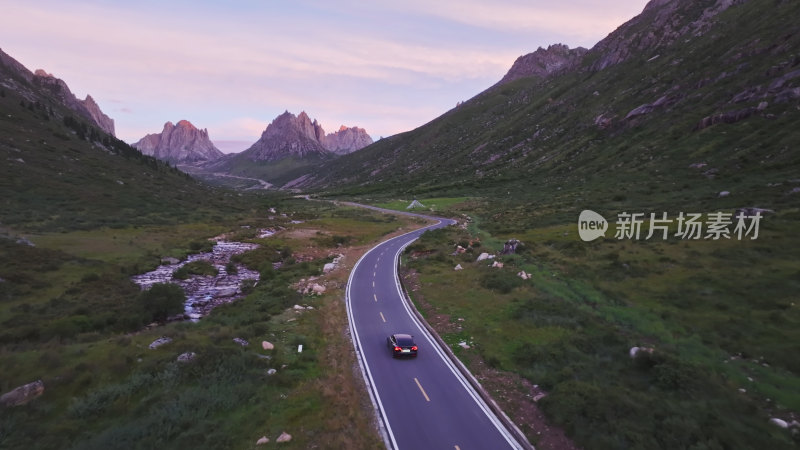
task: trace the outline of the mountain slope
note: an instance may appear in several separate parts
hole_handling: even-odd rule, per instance
[[[161,133],[147,135],[132,145],[143,153],[174,164],[216,160],[224,155],[210,140],[206,129],[199,130],[190,121],[182,120],[176,124],[166,122]]]
[[[0,225],[18,230],[64,230],[171,223],[201,217],[211,211],[233,211],[237,209],[235,196],[230,199],[150,156],[146,156],[102,130],[100,126],[74,109],[75,105],[64,82],[44,83],[11,57],[4,55],[0,67],[0,159]],[[199,207],[196,198],[204,199]]]
[[[785,183],[797,166],[798,156],[792,144],[798,119],[797,106],[798,25],[791,19],[798,13],[797,3],[753,0],[722,10],[717,6],[731,2],[657,1],[588,52],[574,69],[546,78],[522,78],[489,90],[420,128],[381,141],[329,164],[324,171],[309,172],[300,186],[350,193],[389,191],[418,194],[430,192],[515,192],[522,203],[543,195],[567,195],[594,186],[582,199],[612,197],[619,189],[643,202],[645,192],[667,189],[677,198],[673,185],[688,185],[683,196],[699,202],[711,193],[732,189],[725,177],[747,178],[748,184]],[[763,200],[765,205],[785,200],[777,188],[775,192],[761,192],[749,201]],[[712,178],[687,168],[694,163],[705,163],[719,175]],[[661,14],[664,7],[678,15]]]

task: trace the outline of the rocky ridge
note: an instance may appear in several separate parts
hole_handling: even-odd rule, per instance
[[[210,141],[207,129],[200,130],[187,120],[181,120],[176,124],[166,122],[161,133],[149,134],[132,145],[143,153],[171,163],[192,163],[202,161],[213,161],[223,156],[223,153]]]
[[[291,156],[301,158],[317,156],[329,156],[333,154],[344,154],[352,152],[372,143],[372,140],[363,128],[354,127],[350,128],[343,126],[337,132],[326,135],[325,131],[316,119],[312,121],[305,111],[296,116],[286,110],[269,124],[258,141],[241,154],[252,161],[270,161],[282,159]]]
[[[39,88],[50,97],[91,122],[110,135],[115,136],[115,129],[114,120],[104,114],[93,98],[88,94],[83,101],[77,98],[64,81],[41,69],[32,72],[12,57],[0,49],[0,63],[7,71],[9,76],[0,78],[0,85],[13,90],[17,92],[31,102],[38,101],[39,97],[34,89]]]
[[[581,60],[588,50],[582,47],[571,49],[566,45],[562,44],[554,44],[545,49],[540,47],[534,52],[518,57],[510,69],[506,74],[495,86],[500,85],[525,77],[535,76],[545,78],[555,73],[575,67]]]

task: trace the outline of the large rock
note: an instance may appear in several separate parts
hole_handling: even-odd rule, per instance
[[[7,393],[0,396],[0,406],[18,406],[26,404],[43,394],[45,388],[42,380],[37,380],[37,381],[18,387]]]
[[[152,342],[149,346],[150,349],[155,349],[161,346],[172,342],[172,339],[168,337],[164,336],[160,338],[159,338]]]
[[[200,161],[210,161],[218,159],[223,156],[222,152],[213,145],[206,129],[200,130],[187,120],[181,120],[175,125],[171,122],[166,123],[161,133],[148,135],[132,145],[143,153],[174,164],[183,163],[192,163]]]
[[[497,86],[525,77],[535,77],[546,78],[551,75],[575,66],[579,63],[588,50],[581,47],[570,49],[567,45],[561,44],[554,44],[545,49],[540,47],[534,52],[518,57],[508,72],[496,85]]]
[[[280,436],[277,438],[276,442],[280,443],[292,441],[292,436],[289,434],[285,432],[282,432]]]
[[[266,341],[262,341],[262,348],[265,350],[273,350],[275,345],[270,342]]]

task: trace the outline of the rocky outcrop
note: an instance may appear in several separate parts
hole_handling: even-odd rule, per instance
[[[166,123],[161,133],[148,135],[132,145],[143,153],[174,164],[185,163],[191,163],[203,161],[213,161],[223,156],[222,152],[212,144],[206,129],[199,130],[190,121],[182,120],[175,125],[171,122]]]
[[[518,57],[508,72],[496,85],[501,85],[525,77],[536,77],[545,78],[555,73],[575,67],[589,50],[581,47],[570,49],[567,45],[561,44],[554,44],[545,49],[540,47],[534,52]]]
[[[241,154],[254,161],[274,161],[289,157],[304,158],[318,156],[331,156],[335,154],[344,154],[352,152],[372,143],[371,139],[364,129],[356,127],[350,128],[342,126],[338,132],[326,135],[324,130],[317,120],[313,120],[303,111],[297,116],[287,111],[277,117],[269,124],[259,140]]]
[[[342,125],[339,130],[326,136],[323,142],[326,149],[337,154],[347,154],[367,146],[373,143],[372,139],[367,133],[365,129],[357,127],[347,127]]]
[[[30,102],[41,100],[40,94],[44,94],[57,102],[62,104],[102,130],[112,135],[115,135],[114,121],[102,112],[92,97],[88,95],[85,100],[79,100],[71,91],[64,81],[41,69],[32,72],[8,54],[0,50],[0,79],[0,85],[14,90]]]
[[[635,55],[648,55],[652,58],[658,55],[658,50],[676,43],[680,40],[692,39],[705,33],[712,25],[716,16],[733,5],[743,3],[748,0],[651,0],[645,7],[642,13],[622,25],[594,46],[589,52],[594,62],[590,66],[590,70],[599,71],[627,60]],[[698,16],[698,7],[704,7],[703,12]]]
[[[45,389],[44,384],[41,379],[37,381],[18,387],[7,393],[0,396],[0,406],[20,406],[28,403],[43,394]]]

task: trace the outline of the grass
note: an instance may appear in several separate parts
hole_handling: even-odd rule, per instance
[[[137,300],[140,290],[128,280],[133,268],[144,269],[158,263],[158,255],[182,255],[201,250],[203,239],[217,235],[226,224],[143,227],[31,235],[35,248],[2,238],[0,315],[4,328],[0,348],[1,392],[40,378],[47,388],[44,395],[26,406],[4,410],[0,433],[0,448],[154,448],[184,448],[191,445],[207,448],[251,448],[262,435],[274,442],[284,430],[294,437],[284,448],[308,448],[317,444],[329,448],[375,448],[383,445],[372,424],[372,411],[356,371],[352,347],[346,335],[346,316],[341,291],[332,289],[323,297],[303,297],[289,286],[302,278],[320,274],[329,249],[316,247],[313,233],[297,233],[304,226],[332,236],[350,229],[354,239],[339,251],[350,251],[350,245],[368,244],[406,224],[386,215],[300,202],[288,217],[252,217],[235,234],[251,240],[258,228],[284,226],[285,232],[260,241],[262,248],[242,256],[239,261],[262,272],[262,278],[245,299],[216,309],[197,323],[179,322],[148,328],[121,320],[108,324],[109,312],[118,318],[135,312],[123,309]],[[160,336],[172,337],[172,342],[152,351],[147,346]],[[176,361],[177,355],[193,351],[197,357],[187,364]],[[295,304],[313,305],[315,309],[297,313],[290,308]],[[314,259],[291,263],[301,251]],[[275,350],[263,351],[261,340],[273,342]],[[306,219],[304,224],[289,224],[292,215]],[[238,337],[251,342],[246,348],[232,341]],[[271,268],[275,260],[285,261],[279,270]],[[341,286],[347,274],[333,275]]]
[[[685,448],[704,445],[721,445],[728,448],[793,448],[792,434],[767,424],[769,416],[787,417],[800,409],[797,348],[800,313],[795,304],[797,264],[791,250],[798,244],[792,233],[793,213],[770,217],[758,241],[640,241],[603,239],[587,244],[576,239],[576,224],[532,228],[512,235],[524,242],[516,255],[500,256],[506,267],[498,269],[476,261],[478,253],[499,250],[510,235],[492,235],[474,225],[469,230],[428,233],[409,249],[404,259],[408,268],[419,272],[420,293],[437,314],[449,315],[451,323],[462,326],[459,332],[446,331],[443,337],[459,355],[465,351],[455,344],[466,339],[481,358],[496,369],[517,373],[550,392],[540,405],[551,420],[565,429],[579,444],[588,448]],[[465,244],[479,236],[482,244],[461,255],[451,255],[456,244]],[[634,346],[655,348],[654,354],[631,359],[627,352]],[[533,275],[530,281],[515,277],[520,269]],[[459,263],[465,271],[452,270]]]

